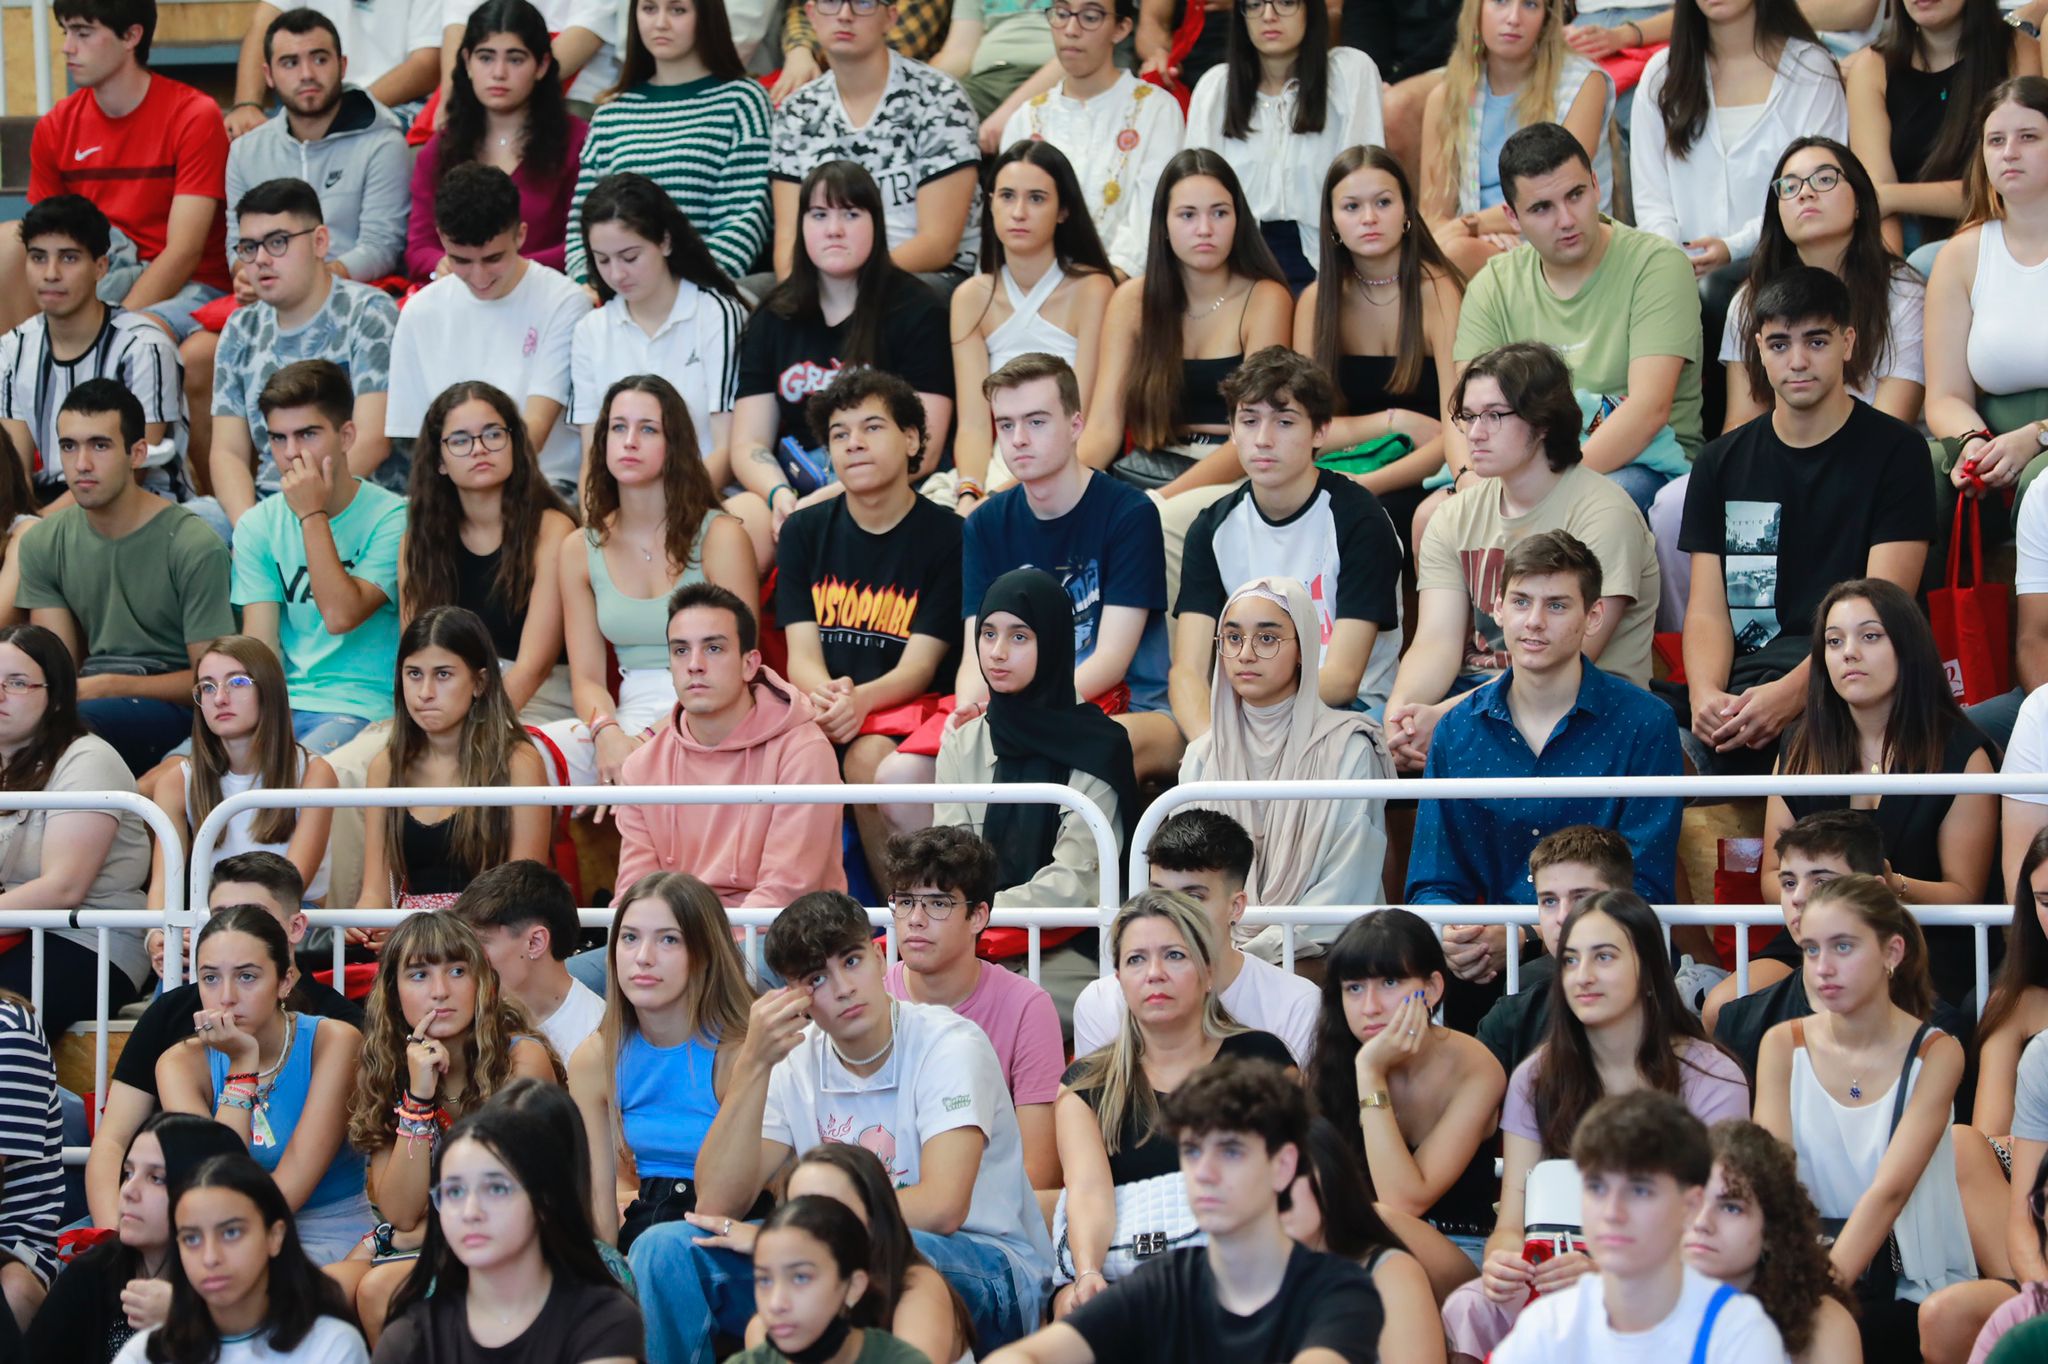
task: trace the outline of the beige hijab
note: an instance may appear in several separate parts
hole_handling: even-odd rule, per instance
[[[1251,595],[1276,603],[1288,613],[1298,640],[1301,661],[1298,686],[1291,700],[1263,710],[1246,706],[1228,681],[1219,650],[1212,672],[1211,730],[1204,738],[1210,748],[1203,780],[1326,780],[1346,777],[1344,754],[1353,733],[1366,735],[1376,753],[1384,754],[1371,721],[1359,714],[1331,709],[1319,700],[1321,624],[1307,587],[1295,579],[1272,577],[1255,579],[1236,590],[1218,623],[1237,600]],[[1248,897],[1254,905],[1293,906],[1309,886],[1340,804],[1333,801],[1223,801],[1212,806],[1235,819],[1252,834],[1255,852]],[[1393,775],[1382,755],[1380,769],[1368,775]]]

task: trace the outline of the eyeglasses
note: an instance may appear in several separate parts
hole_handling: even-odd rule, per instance
[[[35,682],[24,676],[12,675],[0,680],[0,690],[10,695],[23,695],[32,691],[46,689],[48,684],[43,682]]]
[[[1099,29],[1111,18],[1109,10],[1094,6],[1079,9],[1055,5],[1051,13],[1054,26],[1064,26],[1076,22],[1085,31],[1094,31]]]
[[[1508,410],[1487,410],[1478,412],[1461,411],[1453,414],[1453,424],[1462,432],[1482,435],[1491,430],[1497,429],[1507,419],[1518,414]]]
[[[246,674],[233,674],[220,682],[210,681],[201,682],[194,686],[191,693],[195,703],[203,703],[214,698],[223,688],[235,691],[240,691],[254,687],[255,683],[252,677]]]
[[[478,445],[485,451],[495,453],[502,452],[509,447],[510,431],[502,425],[491,425],[474,434],[467,432],[457,432],[444,436],[441,441],[443,451],[458,458],[466,458],[472,455]]]
[[[905,918],[917,911],[922,911],[929,920],[936,922],[947,920],[958,909],[964,907],[964,898],[956,895],[921,895],[904,893],[889,896],[888,904],[895,918]]]
[[[884,0],[809,0],[818,13],[829,16],[839,14],[843,9],[850,8],[854,14],[861,16],[871,15],[884,4]]]
[[[1779,199],[1789,200],[1794,198],[1808,185],[1817,193],[1827,193],[1836,188],[1843,180],[1843,171],[1838,167],[1829,162],[1805,176],[1786,174],[1773,181],[1771,188]]]
[[[1226,657],[1238,658],[1243,655],[1248,643],[1254,656],[1259,659],[1270,659],[1276,656],[1281,646],[1295,637],[1267,631],[1250,634],[1234,629],[1226,629],[1219,632],[1215,638],[1220,652]]]
[[[1303,0],[1240,0],[1239,7],[1240,11],[1247,16],[1256,16],[1269,7],[1279,17],[1292,17],[1302,9]]]
[[[289,250],[291,242],[296,238],[308,235],[318,230],[317,226],[296,232],[275,231],[259,239],[240,239],[234,245],[234,255],[242,262],[252,262],[256,257],[259,249],[274,259],[282,257]]]
[[[453,1211],[464,1205],[472,1192],[478,1194],[487,1209],[502,1206],[523,1191],[520,1185],[504,1177],[487,1177],[473,1186],[457,1178],[446,1179],[429,1190],[430,1200],[437,1211]]]

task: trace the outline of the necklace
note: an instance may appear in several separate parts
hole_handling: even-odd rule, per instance
[[[1219,294],[1213,303],[1206,309],[1195,311],[1189,311],[1186,315],[1189,320],[1199,320],[1211,315],[1226,301],[1228,294]]]
[[[1367,277],[1353,265],[1352,274],[1361,287],[1362,293],[1369,304],[1377,307],[1393,301],[1392,297],[1385,299],[1375,298],[1372,292],[1373,288],[1382,288],[1399,285],[1399,275],[1376,279]]]
[[[893,1048],[896,1036],[900,1005],[897,1001],[892,1001],[890,1007],[890,1037],[880,1048],[871,1055],[863,1058],[848,1058],[835,1041],[830,1043],[833,1052],[843,1065],[849,1068],[871,1065],[880,1060]]]

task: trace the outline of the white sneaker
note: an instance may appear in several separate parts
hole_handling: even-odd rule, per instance
[[[1687,1009],[1696,1016],[1701,1014],[1705,997],[1718,984],[1733,973],[1718,966],[1697,962],[1688,954],[1681,957],[1675,980],[1678,992]]]

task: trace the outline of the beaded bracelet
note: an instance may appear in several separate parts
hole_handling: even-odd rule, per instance
[[[231,1085],[241,1082],[246,1082],[252,1085],[257,1083],[259,1076],[257,1072],[244,1072],[242,1073],[230,1073],[225,1078],[225,1083]]]

